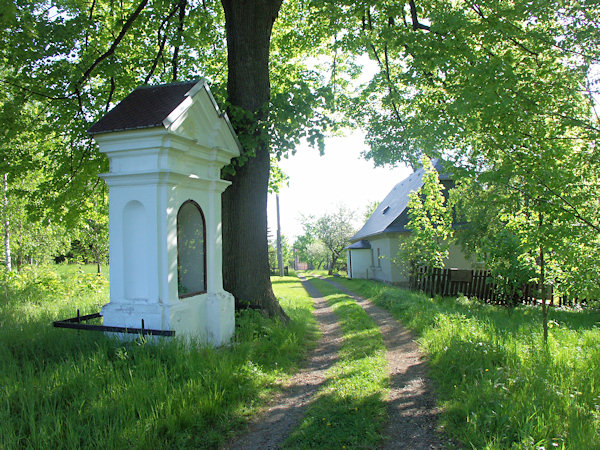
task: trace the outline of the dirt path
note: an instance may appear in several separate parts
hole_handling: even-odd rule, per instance
[[[376,322],[383,334],[390,377],[390,392],[387,400],[389,419],[384,435],[383,448],[422,449],[446,448],[443,442],[448,442],[436,430],[439,411],[436,407],[432,387],[427,377],[425,364],[411,333],[407,330],[385,310],[376,306],[369,301],[353,293],[331,280],[325,280],[347,295],[351,296]],[[315,315],[322,333],[321,339],[309,357],[305,367],[292,377],[282,393],[275,398],[267,409],[255,419],[247,433],[226,447],[230,449],[271,449],[280,448],[293,429],[297,426],[304,415],[308,406],[324,381],[326,372],[337,360],[342,338],[342,333],[334,313],[318,290],[300,275],[303,286],[313,299],[315,306]]]
[[[313,397],[325,380],[325,373],[337,360],[342,338],[342,333],[334,313],[318,290],[301,276],[302,285],[313,299],[315,308],[314,315],[318,322],[321,332],[321,337],[316,347],[309,356],[306,366],[290,379],[283,392],[274,399],[271,404],[250,426],[249,431],[237,440],[225,447],[231,449],[271,449],[280,448],[293,429],[298,425]]]
[[[439,411],[436,407],[432,386],[426,375],[426,366],[412,334],[399,323],[390,313],[348,290],[336,282],[329,280],[325,280],[344,293],[352,297],[375,321],[381,330],[386,348],[386,356],[390,378],[390,392],[388,398],[388,406],[389,422],[384,434],[383,448],[421,449],[430,449],[445,448],[444,442],[448,441],[436,431]]]

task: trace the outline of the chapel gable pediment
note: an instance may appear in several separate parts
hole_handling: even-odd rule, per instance
[[[145,86],[138,88],[112,109],[88,130],[90,134],[95,136],[103,134],[156,128],[163,129],[168,133],[184,137],[208,149],[217,148],[234,156],[239,155],[241,146],[226,114],[221,111],[210,91],[206,79],[153,86]]]

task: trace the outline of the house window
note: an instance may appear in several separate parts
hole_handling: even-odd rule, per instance
[[[206,233],[204,216],[200,207],[196,202],[188,199],[180,208],[177,215],[177,243],[178,257],[177,261],[178,279],[178,294],[180,298],[184,297],[188,297],[206,292],[206,246],[205,237]]]

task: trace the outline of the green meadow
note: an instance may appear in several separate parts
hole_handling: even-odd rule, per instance
[[[274,289],[291,320],[288,326],[250,310],[237,313],[235,338],[229,347],[214,348],[167,338],[151,344],[140,337],[126,344],[101,333],[52,328],[52,320],[97,311],[108,299],[108,281],[91,267],[53,266],[3,275],[0,293],[0,448],[124,448],[219,447],[243,431],[245,425],[293,373],[318,337],[311,300],[296,277],[273,278]],[[443,411],[440,425],[453,441],[472,448],[560,448],[587,449],[600,448],[600,313],[594,310],[551,310],[548,346],[542,344],[541,312],[534,307],[506,308],[487,305],[467,298],[435,298],[370,281],[335,278],[340,283],[391,311],[403,324],[413,330],[427,359]],[[336,313],[343,335],[339,358],[326,374],[326,379],[299,425],[292,432],[284,446],[292,448],[372,448],[381,442],[381,430],[387,418],[385,399],[388,387],[383,340],[378,328],[358,304],[323,281],[311,279]]]
[[[297,278],[274,279],[274,288],[291,320],[288,326],[265,318],[255,311],[238,313],[235,339],[229,347],[215,349],[195,343],[186,344],[167,338],[153,345],[140,338],[125,344],[97,332],[53,328],[52,320],[74,316],[78,307],[82,314],[95,312],[108,301],[107,280],[93,273],[93,268],[69,267],[32,269],[5,277],[6,290],[0,293],[0,448],[146,448],[217,447],[233,436],[295,369],[316,336],[311,302]]]
[[[550,333],[547,347],[543,344],[541,310],[534,307],[508,308],[488,305],[465,298],[431,298],[419,292],[413,292],[371,281],[340,279],[335,280],[386,309],[417,334],[420,346],[429,360],[430,372],[437,386],[439,400],[444,410],[442,424],[450,437],[472,448],[545,448],[600,449],[600,312],[593,310],[550,309]]]

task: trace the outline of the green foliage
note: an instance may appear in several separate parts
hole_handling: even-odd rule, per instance
[[[391,287],[370,281],[340,279],[340,283],[384,307],[419,335],[420,346],[427,353],[443,410],[442,423],[450,436],[467,446],[475,448],[600,448],[600,418],[598,407],[600,398],[597,387],[600,382],[600,313],[594,310],[586,311],[551,309],[548,345],[540,348],[541,332],[538,325],[541,313],[540,308],[526,307],[511,309],[486,305],[464,298],[429,298],[422,294]]]
[[[86,202],[87,207],[82,214],[80,227],[71,246],[70,253],[75,261],[82,263],[95,263],[99,266],[104,263],[108,263],[109,246],[108,209],[108,197],[106,192],[102,192],[102,196],[99,204],[98,199]]]
[[[106,158],[98,152],[85,130],[137,86],[194,79],[200,74],[211,82],[213,92],[230,117],[243,147],[242,155],[223,171],[231,176],[249,158],[254,156],[257,145],[271,142],[273,157],[278,159],[293,152],[302,138],[323,150],[323,134],[335,127],[339,119],[329,114],[334,96],[328,77],[311,66],[307,58],[331,53],[327,21],[305,21],[308,2],[286,2],[281,9],[272,34],[270,47],[271,99],[254,112],[226,102],[227,44],[224,12],[220,1],[214,0],[196,2],[152,0],[115,2],[109,0],[56,2],[14,0],[6,3],[1,10],[11,10],[0,23],[4,46],[0,51],[0,77],[4,90],[0,98],[0,116],[5,124],[6,140],[0,135],[0,147],[9,152],[15,139],[27,132],[39,143],[45,140],[53,142],[44,153],[51,166],[51,172],[37,193],[47,206],[77,222],[86,207],[78,200],[91,197],[98,189],[97,174],[108,170]],[[270,187],[277,186],[282,177],[276,170]],[[35,113],[22,114],[27,108],[36,109]],[[27,122],[18,116],[31,117]]]
[[[305,234],[298,243],[298,248],[302,248],[303,256],[315,262],[322,261],[323,252],[322,249],[323,245],[328,251],[327,264],[330,273],[337,268],[338,261],[344,249],[349,243],[351,237],[355,234],[354,221],[354,213],[343,206],[339,206],[337,210],[332,213],[327,213],[318,218],[313,216],[303,217],[302,221]]]
[[[374,448],[381,440],[381,431],[387,415],[385,398],[389,389],[385,348],[379,328],[363,309],[349,296],[343,295],[327,282],[312,278],[310,282],[324,295],[338,318],[343,332],[343,342],[340,350],[339,361],[328,371],[326,380],[299,426],[292,433],[284,445],[293,448]]]
[[[305,229],[305,234],[298,237],[294,243],[294,249],[297,251],[300,261],[305,262],[311,267],[318,269],[322,268],[327,262],[329,254],[328,250],[323,243]]]
[[[60,275],[48,269],[28,272],[26,281],[20,273],[9,285],[9,296],[0,305],[0,388],[3,400],[0,406],[0,448],[112,447],[131,446],[136,448],[177,447],[218,447],[234,434],[264,404],[265,400],[294,369],[315,335],[311,301],[295,279],[285,278],[274,281],[274,287],[290,319],[288,327],[250,310],[238,313],[235,339],[230,347],[215,349],[195,343],[186,344],[178,340],[165,340],[152,344],[139,339],[129,343],[122,343],[98,333],[51,328],[50,321],[73,316],[79,307],[82,314],[96,312],[107,299],[106,281],[101,275],[80,273],[71,266],[60,266]],[[100,285],[88,286],[88,280],[103,280]]]
[[[20,271],[8,271],[5,266],[0,266],[0,282],[3,288],[4,297],[12,307],[19,309],[26,309],[38,304],[43,307],[50,306],[51,302],[59,299],[64,307],[64,297],[85,296],[90,295],[95,296],[107,293],[108,281],[103,277],[84,272],[80,266],[74,266],[78,270],[61,275],[54,266],[44,265],[42,266],[26,266]]]
[[[367,204],[365,208],[363,217],[365,222],[367,221],[377,208],[379,206],[380,202],[381,201],[372,201]]]
[[[474,238],[471,247],[490,258],[497,277],[538,280],[542,277],[567,294],[591,298],[600,295],[597,281],[600,265],[598,250],[600,206],[596,200],[600,184],[600,160],[598,154],[600,131],[597,106],[597,66],[600,61],[599,6],[597,1],[497,1],[453,2],[430,0],[404,3],[387,1],[346,3],[321,0],[322,13],[346,32],[338,34],[338,44],[356,53],[368,54],[380,70],[360,91],[347,113],[367,130],[368,156],[379,165],[406,161],[417,167],[421,155],[442,156],[453,162],[457,174],[475,181],[481,198],[471,191],[469,208],[478,209],[480,203],[491,205],[486,218],[491,230],[483,237],[466,231],[462,239]],[[531,267],[540,253],[546,254],[547,267]],[[506,235],[492,238],[493,229],[507,227]],[[495,252],[493,240],[501,246]]]
[[[452,213],[451,208],[447,207],[443,192],[444,186],[440,183],[438,174],[428,157],[424,155],[422,161],[424,171],[422,187],[418,191],[409,193],[408,213],[410,220],[406,226],[411,232],[407,239],[400,242],[400,258],[410,261],[411,268],[426,266],[430,268],[444,268],[444,260],[448,258],[450,241],[453,237],[452,224]]]
[[[47,263],[53,257],[64,252],[68,248],[70,241],[70,235],[62,224],[51,216],[45,214],[45,208],[36,199],[36,191],[45,178],[42,171],[38,170],[33,173],[27,174],[21,174],[20,178],[7,177],[7,190],[3,194],[6,198],[7,206],[2,208],[3,215],[2,233],[8,232],[12,263],[17,267],[33,263]],[[6,230],[6,223],[8,223],[8,230]],[[5,249],[3,245],[3,255]]]
[[[292,247],[290,245],[286,236],[282,234],[281,239],[282,244],[283,264],[284,266],[293,267],[294,263],[294,256]],[[278,267],[277,252],[277,239],[275,238],[269,242],[269,265],[272,270]]]
[[[600,60],[599,6],[597,0],[503,1],[449,2],[445,0],[346,2],[296,0],[284,2],[273,28],[269,58],[271,98],[253,112],[229,104],[226,108],[244,146],[243,156],[223,171],[230,175],[254,153],[257,145],[269,142],[274,159],[290,155],[302,138],[323,150],[323,135],[345,125],[365,127],[370,148],[365,154],[377,164],[395,164],[402,160],[417,165],[421,155],[445,155],[476,182],[483,201],[502,205],[488,212],[488,223],[504,225],[508,232],[494,256],[490,232],[470,244],[474,252],[488,256],[498,277],[546,278],[565,294],[591,298],[600,296],[600,226],[600,205],[595,199],[600,188],[599,117],[594,97],[598,89],[596,66]],[[222,5],[216,0],[198,2],[81,0],[47,2],[15,0],[3,3],[0,18],[0,77],[3,87],[0,99],[2,169],[15,179],[43,174],[27,206],[53,225],[62,219],[72,228],[90,229],[90,221],[80,219],[88,205],[80,199],[99,199],[96,175],[107,170],[106,159],[96,151],[85,130],[137,85],[195,78],[199,73],[210,79],[217,99],[224,105],[227,44]],[[360,67],[354,60],[357,55],[368,55],[380,71],[364,85],[358,86]],[[548,266],[532,275],[533,249],[547,256]],[[270,181],[274,190],[283,177],[276,169]],[[98,220],[90,237],[101,235]],[[491,175],[479,183],[482,172]]]
[[[473,178],[467,178],[462,180],[450,194],[462,220],[468,224],[465,229],[455,234],[467,254],[474,255],[476,259],[485,262],[485,267],[490,270],[496,284],[500,290],[508,295],[518,294],[522,287],[536,277],[537,259],[531,255],[535,251],[530,242],[520,240],[518,229],[508,224],[512,205],[502,202],[501,199],[507,199],[507,189],[501,185],[493,184],[484,187]]]
[[[272,194],[275,193],[279,193],[280,187],[289,185],[289,177],[283,171],[279,165],[277,159],[271,156],[271,161],[269,177],[269,187],[268,192]]]

